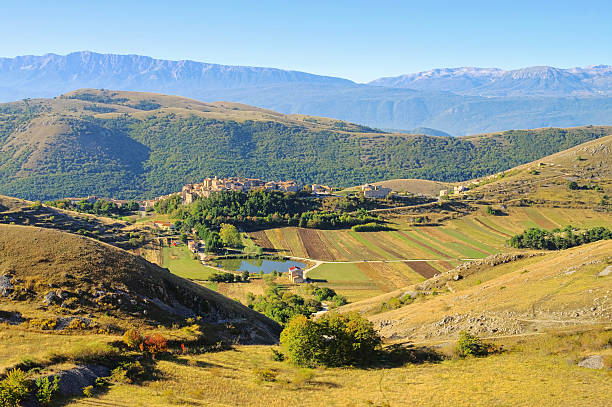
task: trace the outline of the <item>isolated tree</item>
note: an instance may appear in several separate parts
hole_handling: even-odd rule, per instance
[[[329,313],[314,322],[301,314],[291,319],[281,334],[280,340],[290,360],[300,366],[315,366],[319,365],[332,366],[365,365],[372,360],[381,343],[380,338],[370,322],[357,312],[341,313]]]

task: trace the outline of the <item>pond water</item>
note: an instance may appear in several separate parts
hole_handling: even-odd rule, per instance
[[[276,260],[254,259],[224,259],[220,260],[217,260],[217,266],[230,271],[246,271],[257,274],[262,271],[266,274],[274,272],[272,271],[283,272],[287,272],[290,267],[294,266],[303,268],[307,265],[300,262],[289,260]]]

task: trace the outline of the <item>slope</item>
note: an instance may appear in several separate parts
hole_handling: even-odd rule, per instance
[[[517,167],[490,179],[476,180],[478,186],[473,185],[468,194],[478,199],[507,204],[523,205],[532,204],[559,207],[589,207],[600,210],[609,210],[611,202],[609,198],[612,194],[612,136],[606,136]],[[576,183],[571,188],[569,183]]]
[[[385,337],[392,340],[423,340],[454,337],[460,330],[469,330],[482,335],[516,335],[536,332],[544,329],[604,323],[609,322],[612,315],[610,292],[610,266],[612,262],[612,241],[606,240],[558,252],[534,254],[497,255],[484,260],[465,264],[417,285],[382,296],[341,307],[340,311],[358,310],[372,314],[370,318]],[[416,297],[415,301],[396,309],[380,313],[383,303],[406,294]]]
[[[99,195],[130,198],[156,196],[179,190],[182,185],[210,176],[233,176],[237,174],[268,179],[293,179],[302,183],[325,183],[344,186],[395,178],[425,178],[440,181],[459,181],[500,171],[608,134],[609,127],[594,127],[510,132],[466,138],[438,137],[387,133],[338,120],[299,115],[287,115],[239,104],[222,102],[209,104],[178,97],[132,92],[120,92],[85,89],[53,99],[29,100],[0,105],[0,193],[31,199],[44,199],[71,196]]]
[[[200,317],[202,321],[215,327],[220,337],[229,337],[245,343],[275,343],[281,328],[276,323],[240,304],[208,289],[173,275],[168,271],[118,248],[87,238],[49,229],[11,225],[0,225],[0,273],[3,285],[3,294],[0,298],[0,306],[6,311],[19,311],[26,317],[37,313],[42,302],[45,314],[69,316],[89,313],[91,319],[110,318],[116,325],[145,324],[153,325],[184,321],[188,317]],[[223,327],[227,323],[232,323],[236,326],[231,331]]]

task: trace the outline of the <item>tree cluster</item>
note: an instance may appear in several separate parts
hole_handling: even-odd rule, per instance
[[[289,360],[300,366],[329,366],[366,365],[375,359],[377,349],[381,346],[381,339],[375,331],[371,322],[357,312],[349,313],[329,313],[316,320],[310,320],[302,315],[297,316],[288,323],[281,334],[281,345],[286,352]]]
[[[604,227],[595,227],[590,229],[575,231],[571,225],[562,230],[556,229],[549,231],[537,228],[531,228],[521,234],[513,236],[508,242],[511,247],[536,249],[555,250],[565,249],[584,244],[606,239],[612,239],[612,232],[608,229]]]
[[[320,301],[313,299],[308,300],[298,295],[283,291],[280,286],[276,285],[269,288],[263,296],[256,296],[250,295],[248,299],[247,305],[251,308],[282,324],[286,323],[296,315],[309,316],[322,309]]]

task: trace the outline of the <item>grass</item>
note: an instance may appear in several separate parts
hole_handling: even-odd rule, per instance
[[[26,329],[20,327],[10,326],[0,324],[0,356],[0,373],[6,369],[11,367],[27,359],[35,361],[43,361],[47,360],[51,354],[58,354],[77,350],[88,346],[101,345],[107,343],[114,338],[106,335],[95,335],[91,334],[81,335],[72,335],[34,331]]]
[[[180,245],[178,246],[162,247],[163,266],[168,268],[174,274],[180,277],[195,280],[206,280],[212,275],[219,272],[215,269],[201,264],[201,262],[193,258],[193,254],[185,245]]]
[[[314,406],[369,406],[436,405],[471,406],[556,406],[561,405],[584,406],[603,406],[612,404],[612,386],[609,373],[580,368],[566,360],[572,349],[553,350],[551,345],[562,342],[553,336],[509,340],[509,352],[483,358],[451,359],[438,363],[410,364],[402,367],[374,369],[337,368],[317,369],[301,369],[284,362],[272,361],[270,346],[241,346],[229,351],[192,356],[180,356],[175,361],[163,360],[157,364],[160,378],[137,386],[122,384],[112,386],[108,392],[97,398],[98,403],[124,405],[126,399],[134,406],[194,405],[199,406],[284,406],[291,405]],[[273,372],[277,379],[271,382],[258,380],[260,371]],[[78,400],[66,405],[80,405]]]
[[[356,263],[334,264],[330,263],[326,263],[319,266],[312,271],[308,272],[307,276],[312,279],[323,279],[329,282],[360,281],[369,281],[369,279],[359,268]]]

